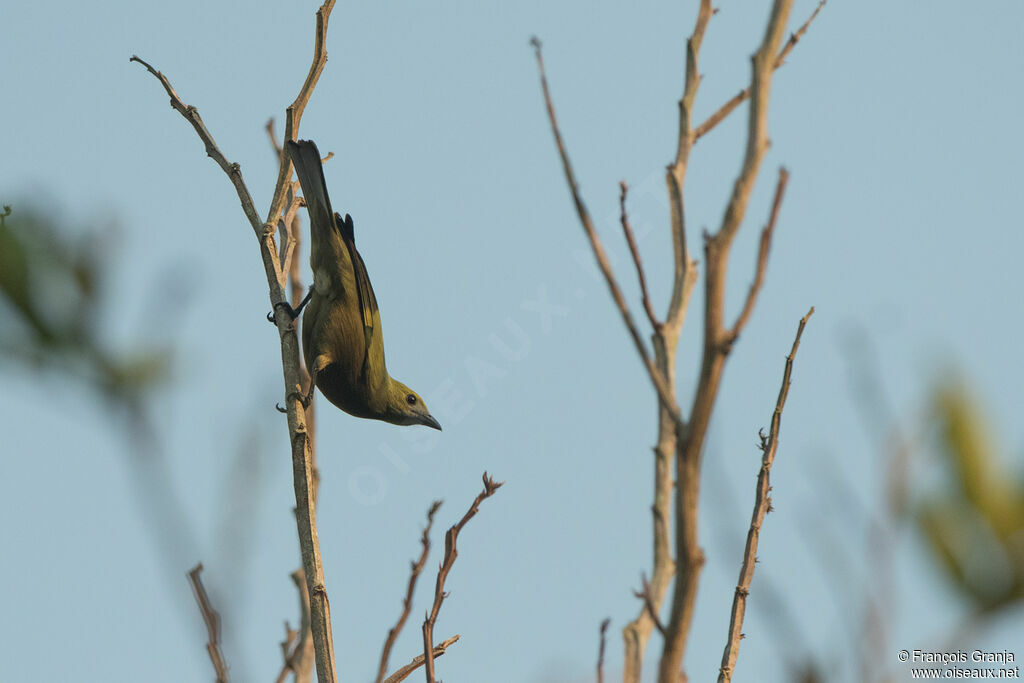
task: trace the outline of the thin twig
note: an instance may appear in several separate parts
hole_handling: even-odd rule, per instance
[[[220,615],[212,606],[200,576],[204,566],[200,563],[187,573],[192,586],[193,592],[207,628],[208,634],[207,650],[216,675],[216,683],[228,683],[229,679],[227,668],[220,647]]]
[[[204,144],[208,156],[215,161],[229,177],[237,192],[245,214],[258,238],[266,229],[255,210],[252,198],[243,180],[239,165],[228,161],[216,144],[195,107],[184,104],[166,77],[148,63],[134,54],[129,62],[138,62],[159,80],[169,97],[171,106],[183,116],[192,126]]]
[[[284,623],[285,631],[285,638],[280,644],[282,655],[282,659],[285,663],[282,667],[276,680],[276,683],[284,683],[290,670],[287,663],[293,651],[299,635],[299,631],[292,629],[287,619]]]
[[[603,683],[603,669],[606,645],[606,633],[610,623],[610,618],[605,618],[601,623],[599,630],[599,649],[596,670],[597,683]]]
[[[542,90],[551,127],[562,163],[565,176],[571,192],[580,221],[589,240],[596,259],[615,302],[637,350],[662,402],[672,415],[678,424],[683,425],[682,415],[667,381],[654,365],[615,277],[603,246],[594,227],[591,217],[580,195],[572,166],[561,135],[547,81],[543,59],[541,42],[535,37],[530,41],[535,50]]]
[[[437,574],[433,604],[422,625],[426,683],[435,683],[434,665],[433,629],[444,599],[447,595],[444,590],[445,581],[458,555],[457,544],[458,534],[471,518],[477,514],[480,504],[495,493],[505,482],[495,482],[485,471],[483,477],[483,491],[477,495],[470,507],[460,521],[448,529],[445,538],[445,552]]]
[[[629,220],[626,205],[628,187],[625,181],[620,181],[620,220],[632,257],[637,273],[641,291],[643,306],[653,330],[657,331],[661,324],[658,320],[651,303],[645,275],[639,250]]]
[[[767,436],[761,433],[762,462],[758,477],[753,511],[737,585],[733,599],[728,638],[724,651],[718,679],[718,683],[730,683],[739,651],[747,598],[756,565],[759,536],[764,519],[771,506],[770,491],[770,472],[777,451],[782,414],[790,386],[792,367],[805,325],[814,312],[813,306],[800,321],[790,353],[786,358],[783,378]]]
[[[284,315],[276,319],[280,339],[291,450],[296,504],[296,518],[304,572],[310,598],[311,628],[315,646],[316,666],[319,683],[335,683],[337,678],[330,622],[330,612],[316,527],[315,500],[317,484],[305,409],[297,398],[301,390],[298,339],[293,325]],[[130,61],[137,61],[159,80],[170,98],[172,107],[188,120],[204,143],[207,153],[228,175],[237,192],[244,212],[258,239],[268,285],[272,311],[285,302],[283,274],[274,238],[277,221],[284,206],[286,185],[290,183],[291,165],[287,158],[281,163],[277,183],[266,222],[261,222],[237,164],[230,164],[220,151],[195,108],[183,103],[165,76],[134,55]],[[326,61],[325,39],[328,19],[335,0],[328,0],[318,9],[313,63],[297,98],[287,110],[285,138],[291,140],[296,137],[302,113]]]
[[[313,60],[306,78],[295,100],[286,110],[284,138],[287,142],[296,140],[302,115],[310,97],[327,62],[326,35],[330,15],[336,0],[326,0],[316,12],[316,24]],[[274,223],[285,206],[286,187],[291,182],[292,170],[291,158],[287,155],[281,155],[278,176],[270,208],[267,215],[267,223]]]
[[[635,596],[643,601],[645,611],[655,627],[663,637],[665,634],[665,628],[658,615],[658,609],[651,593],[651,587],[645,575],[641,574],[642,591],[634,591]]]
[[[428,558],[430,547],[430,536],[435,514],[442,504],[442,500],[435,500],[427,512],[427,523],[422,532],[421,539],[421,554],[417,561],[410,562],[411,570],[406,592],[403,602],[402,612],[395,626],[389,630],[382,652],[376,683],[382,683],[387,673],[387,669],[390,652],[410,613],[415,586]]]
[[[284,662],[277,678],[277,683],[282,683],[286,680],[288,673],[293,673],[295,682],[302,683],[311,679],[313,661],[314,657],[312,648],[310,608],[309,597],[303,570],[299,569],[290,574],[298,593],[300,612],[300,622],[299,629],[296,633],[297,639],[291,649],[285,649]]]
[[[726,343],[732,343],[737,339],[745,326],[753,310],[757,296],[763,284],[772,238],[774,233],[781,204],[789,178],[789,172],[784,168],[780,168],[779,175],[769,219],[761,232],[759,250],[754,279],[751,284],[743,307],[734,324],[727,334]]]
[[[398,683],[412,674],[415,670],[424,665],[426,659],[423,654],[419,654],[409,664],[404,666],[386,679],[383,683]],[[451,645],[459,640],[460,636],[458,634],[449,638],[434,646],[431,655],[435,658],[445,654],[447,648]]]
[[[694,131],[693,136],[694,142],[706,134],[721,122],[741,104],[749,98],[751,91],[748,87],[726,102]],[[809,18],[797,31],[792,34],[777,56],[774,66],[776,70],[784,64],[786,58],[806,32],[825,4],[827,0],[821,0]]]

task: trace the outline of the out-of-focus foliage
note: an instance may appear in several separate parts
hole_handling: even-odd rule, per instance
[[[939,431],[940,453],[952,476],[944,488],[930,494],[920,506],[917,515],[918,524],[956,587],[981,611],[988,612],[1003,608],[1024,597],[1024,482],[1002,462],[979,403],[961,382],[950,382],[940,386],[933,395],[933,408]]]
[[[58,372],[87,382],[110,400],[130,404],[140,399],[143,392],[156,386],[166,375],[169,357],[165,351],[146,349],[127,352],[111,349],[100,333],[106,311],[103,294],[104,274],[111,272],[110,252],[100,234],[93,232],[76,239],[69,236],[51,221],[37,213],[13,210],[5,205],[0,215],[0,359],[38,369]]]

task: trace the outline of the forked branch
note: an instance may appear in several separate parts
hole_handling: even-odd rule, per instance
[[[311,625],[319,683],[333,683],[337,680],[331,631],[329,603],[326,590],[316,527],[315,492],[317,482],[305,409],[297,399],[301,389],[301,369],[296,331],[287,316],[279,316],[276,321],[280,339],[291,449],[296,506],[296,518],[305,578],[310,598]],[[172,107],[188,120],[204,144],[207,152],[229,177],[237,192],[244,212],[258,240],[268,286],[272,311],[286,301],[284,286],[285,278],[274,236],[290,183],[291,165],[287,158],[282,161],[267,221],[261,222],[237,164],[229,163],[217,146],[195,108],[184,104],[165,76],[140,58],[133,56],[131,61],[137,61],[158,79],[170,98]],[[325,38],[327,22],[335,0],[327,0],[317,11],[317,27],[313,63],[297,98],[287,111],[286,139],[295,139],[303,110],[326,62]]]
[[[597,233],[588,210],[580,194],[572,165],[562,138],[549,89],[543,59],[541,42],[535,37],[530,41],[535,50],[542,90],[550,123],[565,175],[579,218],[590,243],[598,264],[630,335],[662,403],[673,416],[678,424],[682,425],[682,415],[674,397],[673,392],[666,379],[658,370],[653,361],[642,338],[616,279],[602,243]]]
[[[426,660],[425,655],[421,654],[415,657],[411,662],[398,670],[384,681],[384,683],[398,683],[404,680],[424,664]],[[432,657],[435,658],[445,654],[448,647],[458,641],[461,636],[455,635],[434,646],[432,650]]]
[[[697,127],[693,134],[694,141],[704,136],[720,123],[741,104],[750,97],[751,89],[748,87],[729,100]],[[786,58],[807,31],[812,23],[826,3],[826,0],[820,0],[814,11],[804,24],[795,32],[791,36],[776,57],[774,68],[777,69],[784,64]]]

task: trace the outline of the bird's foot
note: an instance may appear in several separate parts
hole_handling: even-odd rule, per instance
[[[299,314],[288,302],[280,302],[274,305],[273,310],[266,315],[268,322],[276,325],[278,321],[276,317],[279,309],[282,309],[284,313],[288,315],[289,319],[289,328],[290,328]]]
[[[308,408],[312,401],[312,392],[305,394],[299,391],[295,391],[288,394],[287,399],[291,399],[293,398],[299,402],[304,408]]]

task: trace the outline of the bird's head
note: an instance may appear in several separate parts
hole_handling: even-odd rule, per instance
[[[443,429],[439,423],[430,413],[423,399],[414,391],[402,383],[392,379],[390,383],[390,387],[384,419],[388,422],[399,425],[423,425],[439,430]]]

